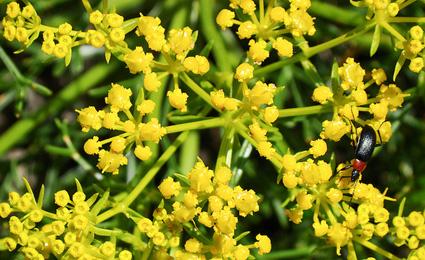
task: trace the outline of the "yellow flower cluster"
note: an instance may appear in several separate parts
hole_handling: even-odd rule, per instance
[[[181,182],[176,181],[171,177],[165,178],[158,187],[165,200],[154,212],[154,221],[144,218],[136,219],[139,230],[147,236],[154,245],[158,255],[173,257],[177,259],[229,259],[247,259],[250,255],[250,249],[257,248],[260,255],[271,251],[271,243],[269,237],[262,235],[257,235],[257,242],[250,245],[239,244],[235,237],[238,220],[238,216],[245,217],[259,211],[259,198],[253,190],[245,190],[238,186],[233,188],[228,185],[232,175],[230,169],[224,166],[213,172],[200,160],[185,177],[178,175],[185,180]],[[181,243],[185,246],[179,248],[182,229],[193,231],[188,233],[192,237]],[[212,238],[208,238],[206,234],[194,232],[198,227],[213,232]]]
[[[394,84],[384,84],[387,78],[383,69],[373,69],[371,73],[372,77],[369,81],[364,82],[364,78],[366,74],[365,70],[352,58],[348,58],[338,70],[340,85],[334,90],[327,86],[320,86],[315,89],[312,96],[313,100],[322,104],[328,103],[333,106],[335,112],[331,121],[327,120],[322,123],[323,129],[321,136],[324,139],[329,139],[334,141],[338,141],[346,134],[351,132],[353,141],[357,139],[357,133],[360,133],[360,129],[353,129],[354,125],[351,121],[356,122],[361,125],[370,125],[378,132],[378,141],[387,142],[391,136],[391,123],[385,120],[389,111],[394,111],[401,106],[406,95]],[[374,84],[380,87],[375,97],[369,97],[367,91]],[[360,114],[369,114],[371,119],[363,121],[362,117],[367,117]]]
[[[224,9],[220,11],[216,18],[217,24],[223,29],[231,27],[234,25],[238,26],[237,34],[240,39],[249,39],[255,36],[257,40],[251,39],[249,42],[249,48],[247,55],[254,63],[260,64],[269,57],[270,46],[275,49],[280,57],[291,57],[293,54],[293,44],[283,36],[290,33],[294,37],[298,37],[304,35],[313,35],[316,30],[314,26],[314,18],[310,16],[307,12],[311,5],[310,0],[306,0],[290,1],[290,7],[286,10],[278,5],[278,1],[269,1],[268,6],[264,9],[264,0],[259,0],[259,11],[253,0],[241,0],[239,1],[230,1],[230,9]],[[240,11],[248,15],[240,18],[236,18],[236,13]],[[249,17],[248,21],[245,17]]]
[[[409,255],[408,259],[416,260],[425,258],[425,246],[424,242],[425,238],[425,225],[424,221],[425,215],[425,211],[421,212],[416,211],[412,211],[405,218],[400,215],[396,216],[392,219],[392,226],[389,231],[394,238],[394,244],[399,247],[405,245],[412,250]]]
[[[56,212],[52,213],[42,210],[42,204],[43,197],[39,198],[37,202],[30,188],[22,196],[15,192],[9,192],[9,201],[0,203],[0,218],[9,218],[8,227],[10,234],[5,238],[1,240],[1,244],[5,246],[9,251],[14,251],[19,252],[25,256],[25,259],[32,259],[37,260],[47,259],[51,256],[63,259],[107,259],[132,260],[132,252],[118,248],[115,240],[105,242],[94,240],[95,235],[104,234],[110,230],[102,229],[96,227],[96,216],[103,207],[102,200],[97,201],[97,193],[88,199],[77,181],[77,191],[71,197],[68,192],[64,190],[56,192],[54,196],[54,201],[57,207]]]
[[[416,73],[418,73],[422,71],[424,67],[424,58],[425,54],[424,49],[425,45],[425,41],[423,29],[418,25],[414,25],[416,26],[411,27],[409,31],[408,37],[405,41],[401,42],[396,47],[402,50],[399,61],[404,63],[405,60],[410,60],[409,67],[410,70]]]
[[[101,110],[97,110],[92,106],[78,110],[78,121],[81,125],[83,132],[87,132],[91,129],[97,131],[103,128],[123,132],[120,134],[104,140],[99,140],[99,136],[95,136],[85,142],[84,147],[85,152],[90,155],[97,154],[99,158],[97,166],[102,172],[110,172],[114,174],[118,174],[120,166],[127,164],[127,159],[124,154],[127,148],[135,144],[134,153],[139,160],[147,160],[151,157],[152,153],[149,147],[142,144],[147,141],[158,143],[162,136],[166,135],[166,130],[161,126],[156,118],[152,118],[147,122],[143,122],[143,117],[153,111],[155,107],[155,103],[151,100],[147,99],[140,99],[134,110],[134,114],[130,111],[132,104],[130,97],[132,96],[132,91],[118,84],[113,84],[104,102],[109,106]],[[101,148],[106,144],[109,144],[109,150]]]
[[[180,73],[190,72],[198,75],[202,75],[208,72],[210,67],[208,59],[202,55],[188,56],[189,52],[194,49],[197,35],[188,26],[181,29],[171,29],[166,37],[165,30],[161,25],[159,17],[143,16],[126,21],[123,17],[115,12],[103,13],[98,10],[89,10],[89,21],[94,28],[86,31],[74,30],[70,24],[64,23],[56,27],[47,26],[42,24],[33,7],[29,4],[21,10],[19,4],[15,2],[10,2],[7,7],[7,15],[2,21],[5,38],[10,41],[17,40],[27,47],[42,34],[43,38],[42,51],[49,55],[53,55],[58,58],[65,58],[66,66],[70,63],[72,55],[72,48],[82,45],[90,45],[96,48],[104,48],[106,61],[109,61],[112,55],[126,63],[130,73],[144,73],[144,88],[149,91],[157,91],[161,84],[161,80],[168,75],[172,75],[174,79],[174,90],[167,92],[171,106],[183,112],[187,110],[186,106],[188,95],[179,88],[177,79]],[[133,31],[148,43],[149,50],[144,50],[142,46],[137,46],[133,49],[128,48],[125,37]],[[165,58],[166,63],[154,61],[154,52],[160,52]]]
[[[16,40],[22,44],[28,46],[38,37],[39,31],[38,27],[41,21],[35,10],[31,4],[27,4],[26,6],[21,9],[20,5],[16,2],[12,2],[7,5],[6,16],[2,20],[2,25],[4,29],[3,36],[6,40],[11,41]]]

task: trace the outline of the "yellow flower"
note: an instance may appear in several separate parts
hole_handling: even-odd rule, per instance
[[[343,194],[340,189],[331,188],[326,194],[327,198],[333,203],[337,203],[341,201],[343,198]]]
[[[316,31],[316,30],[314,26],[314,19],[303,9],[291,9],[289,13],[290,21],[291,21],[289,25],[288,26],[291,30],[292,35],[296,37],[303,36],[301,35],[307,34],[311,36],[312,34],[313,36]]]
[[[99,248],[100,252],[101,253],[105,256],[109,257],[113,257],[115,254],[115,246],[112,242],[108,241],[104,242]]]
[[[424,34],[424,33],[423,29],[418,25],[414,25],[416,26],[411,27],[409,31],[410,37],[413,39],[417,40],[421,40]]]
[[[188,110],[187,109],[186,105],[188,96],[186,93],[182,92],[180,88],[176,87],[175,87],[173,91],[168,91],[167,94],[171,106],[181,111],[181,112],[185,112]]]
[[[403,94],[401,90],[395,84],[391,84],[387,85],[382,84],[380,87],[378,98],[382,99],[380,100],[384,100],[388,101],[389,107],[391,111],[394,111],[396,108],[400,107],[404,100],[404,96],[407,94]]]
[[[203,162],[199,161],[195,165],[192,170],[188,173],[188,178],[190,182],[190,189],[196,193],[204,192],[209,193],[213,190],[212,180],[211,180],[213,176],[213,171],[209,169],[205,166]]]
[[[256,8],[255,4],[253,0],[240,0],[239,6],[242,8],[243,12],[243,13],[252,14],[256,9]]]
[[[14,239],[10,237],[6,237],[5,239],[4,237],[4,244],[10,253],[11,252],[16,249],[17,243],[15,239],[14,241]]]
[[[132,91],[118,84],[112,84],[112,88],[108,91],[108,95],[105,99],[105,103],[111,105],[111,110],[114,112],[128,110],[132,105],[131,101],[130,100],[130,96],[132,95]]]
[[[236,248],[233,253],[235,259],[238,260],[243,260],[248,259],[249,255],[250,257],[250,252],[247,246],[241,245],[237,245]]]
[[[256,42],[255,40],[250,40],[249,43],[250,49],[249,47],[248,53],[248,57],[252,59],[255,63],[260,64],[267,58],[269,57],[269,52],[267,49],[267,44],[264,40],[260,40]]]
[[[119,170],[119,166],[126,165],[128,161],[126,157],[120,153],[116,153],[107,151],[102,149],[99,153],[99,157],[97,167],[103,172],[101,173],[108,172],[109,172],[113,174],[118,174]]]
[[[7,203],[0,203],[0,217],[5,218],[7,218],[12,211],[12,210],[9,204]]]
[[[152,113],[155,108],[155,102],[151,100],[144,100],[138,105],[137,110],[138,111],[139,111],[142,116]]]
[[[134,153],[136,156],[138,158],[143,161],[147,160],[152,156],[152,152],[150,148],[147,146],[145,146],[137,145],[134,151]]]
[[[328,231],[328,226],[325,220],[323,220],[319,223],[320,222],[314,222],[313,225],[312,224],[315,234],[315,236],[320,237],[326,235]]]
[[[413,72],[418,73],[424,68],[424,59],[421,57],[417,57],[413,59],[412,59],[409,65],[409,69]]]
[[[323,138],[326,138],[335,141],[339,141],[343,135],[344,135],[350,131],[350,126],[346,125],[344,121],[340,120],[336,120],[332,121],[325,120],[322,124],[323,128],[323,132],[319,135]]]
[[[229,208],[225,207],[224,209],[217,212],[213,212],[213,216],[215,220],[215,226],[214,228],[216,232],[219,232],[228,235],[233,235],[236,228],[236,223],[237,225],[238,219],[232,213]]]
[[[385,100],[383,100],[379,103],[374,103],[370,104],[369,108],[369,112],[374,115],[374,118],[378,120],[385,120],[386,116],[388,112],[388,102]]]
[[[122,153],[126,147],[126,139],[122,137],[118,136],[116,136],[111,139],[113,139],[110,145],[111,151],[112,152],[118,153]]]
[[[132,258],[132,253],[130,251],[126,250],[123,250],[119,253],[118,258],[120,260],[131,260]]]
[[[228,184],[228,183],[232,177],[232,173],[230,169],[228,167],[222,166],[215,171],[214,179],[214,183],[219,184]]]
[[[244,91],[244,95],[248,100],[250,102],[251,106],[259,108],[262,105],[269,105],[273,103],[274,94],[276,90],[276,86],[273,84],[267,84],[260,81],[257,81],[253,88],[251,89],[247,89]]]
[[[136,34],[140,36],[144,35],[150,49],[156,51],[161,51],[166,42],[164,33],[165,29],[160,25],[161,21],[158,17],[144,16],[142,14],[138,21],[138,28]]]
[[[314,158],[316,158],[321,156],[325,154],[327,150],[327,146],[326,142],[322,139],[317,139],[319,140],[314,140],[310,142],[311,148],[309,149],[309,153],[313,155]]]
[[[124,18],[122,16],[115,13],[110,13],[105,16],[105,20],[107,25],[113,28],[116,28],[121,27],[124,21]]]
[[[421,212],[416,211],[412,211],[407,218],[409,225],[414,227],[419,226],[424,224],[424,217],[421,213]]]
[[[56,192],[54,196],[55,198],[55,204],[56,204],[61,207],[65,207],[70,201],[70,198],[68,192],[66,190],[63,190]]]
[[[399,5],[396,3],[390,3],[387,8],[387,10],[388,14],[392,17],[394,17],[398,14],[399,10]]]
[[[169,199],[173,196],[177,196],[180,192],[181,190],[181,186],[179,182],[174,182],[174,180],[170,177],[165,178],[162,182],[158,187],[162,195],[165,199]]]
[[[271,241],[268,237],[264,235],[258,234],[256,237],[257,243],[256,241],[254,245],[260,250],[258,251],[259,255],[262,255],[270,252],[271,250]]]
[[[159,88],[161,84],[161,82],[158,78],[156,73],[153,72],[145,74],[144,79],[144,88],[148,91],[152,92],[156,92]]]
[[[385,71],[381,68],[377,69],[373,69],[372,72],[372,77],[376,84],[379,85],[386,81],[387,79]]]
[[[279,111],[277,107],[275,106],[269,106],[271,107],[267,107],[264,111],[264,120],[268,123],[270,124],[276,121],[279,116]]]
[[[72,29],[72,26],[68,23],[64,23],[60,25],[59,25],[58,29],[58,33],[61,34],[65,35],[71,33]]]
[[[12,19],[17,17],[20,13],[20,7],[18,3],[14,2],[10,2],[7,6],[6,13],[8,17],[12,18]]]
[[[83,215],[76,215],[72,220],[72,225],[75,229],[80,230],[85,230],[87,228],[88,222],[88,218]]]
[[[16,27],[15,27],[11,25],[8,25],[4,27],[3,36],[6,40],[11,41],[13,41],[15,39],[16,33]]]
[[[244,217],[248,215],[258,211],[259,207],[258,202],[260,198],[257,196],[253,190],[244,190],[239,186],[238,186],[234,188],[234,194],[233,192],[234,202],[236,207],[239,212],[239,215]]]
[[[282,180],[285,187],[289,189],[292,189],[296,187],[298,183],[298,177],[296,177],[294,173],[290,172],[287,172],[283,174],[283,176]]]
[[[186,69],[194,73],[195,74],[202,75],[208,72],[208,71],[210,67],[208,60],[206,57],[198,55],[194,56],[196,57],[188,57],[184,59],[183,64]]]
[[[351,95],[354,100],[357,104],[358,105],[363,105],[367,103],[367,94],[365,90],[361,89],[357,89],[353,91],[352,91]]]
[[[166,134],[166,132],[165,128],[161,127],[161,126],[156,118],[152,118],[148,123],[142,123],[138,125],[140,140],[145,141],[151,141],[157,143],[158,143],[161,138]]]
[[[109,32],[109,36],[112,42],[118,43],[124,41],[125,37],[125,33],[123,29],[119,28],[114,28]],[[126,57],[127,56],[124,56],[124,60]],[[133,57],[134,59],[134,54]],[[130,71],[131,73],[131,68]]]
[[[192,37],[192,31],[193,30],[188,27],[184,27],[183,29],[174,29],[170,30],[168,40],[171,50],[176,54],[176,58],[180,60],[182,60],[186,55],[186,53],[194,47],[194,41]]]
[[[276,153],[275,149],[273,147],[272,143],[271,143],[267,141],[262,141],[258,143],[258,145],[257,149],[260,155],[270,160],[270,159],[274,158],[273,157]]]
[[[283,37],[278,37],[273,43],[272,47],[278,51],[278,55],[281,57],[292,57],[293,55],[293,44],[287,40],[282,38]]]
[[[329,229],[327,233],[329,241],[336,246],[336,251],[338,255],[341,255],[340,251],[341,247],[345,246],[352,238],[352,233],[345,227],[342,224],[338,223],[334,223]]]
[[[94,136],[93,138],[87,140],[84,145],[84,150],[87,154],[92,155],[92,154],[96,154],[99,152],[99,148],[103,145],[98,141],[99,139],[99,137],[98,136]]]
[[[332,100],[333,94],[330,88],[326,86],[323,85],[323,86],[316,87],[313,92],[312,98],[313,100],[322,104],[326,103],[327,101]]]
[[[189,239],[185,242],[185,250],[192,253],[200,253],[202,248],[202,243],[201,243],[197,240],[193,238]]]
[[[250,21],[245,21],[239,25],[237,33],[240,39],[245,39],[250,38],[250,37],[258,32],[257,27]]]
[[[338,69],[338,72],[340,76],[342,81],[341,83],[341,87],[345,90],[351,89],[355,89],[363,86],[364,85],[363,80],[365,73],[364,69],[360,66],[360,64],[355,62],[353,58],[347,58],[343,66]]]
[[[90,13],[89,18],[90,23],[92,23],[94,25],[100,24],[102,22],[104,15],[98,10],[95,11]]]
[[[227,27],[231,27],[234,23],[235,14],[233,11],[226,9],[222,9],[218,14],[216,18],[216,22],[223,30],[227,28]]]
[[[269,15],[271,20],[276,23],[279,22],[284,22],[284,21],[289,19],[289,17],[284,8],[280,7],[281,6],[278,6],[274,7],[270,10]]]
[[[375,232],[378,236],[382,237],[386,235],[389,231],[389,228],[387,223],[378,223],[375,227]]]
[[[266,137],[267,131],[267,130],[260,127],[259,123],[255,121],[249,126],[250,133],[254,140],[258,142],[262,142],[267,141],[267,135]]]
[[[313,197],[311,194],[307,194],[307,192],[306,191],[302,191],[298,193],[296,197],[296,201],[299,208],[299,209],[304,210],[310,209],[313,206],[312,201],[313,201]]]
[[[240,82],[246,82],[252,78],[253,78],[253,74],[254,68],[253,66],[247,63],[241,63],[236,69],[235,78]]]
[[[153,60],[153,55],[150,53],[146,53],[144,52],[142,47],[136,47],[135,50],[131,51],[128,53],[124,55],[124,61],[128,67],[130,71],[130,73],[134,74],[140,72],[147,74],[151,72],[151,68],[150,67]]]

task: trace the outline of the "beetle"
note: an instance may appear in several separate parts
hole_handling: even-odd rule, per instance
[[[359,178],[361,174],[365,169],[367,165],[368,160],[370,159],[375,147],[376,143],[376,134],[374,129],[370,125],[365,125],[362,129],[360,136],[357,143],[355,151],[354,158],[351,165],[347,167],[347,169],[351,167],[353,168],[351,175],[351,181],[355,181]]]

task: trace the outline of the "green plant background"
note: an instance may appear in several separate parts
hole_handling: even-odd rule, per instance
[[[45,184],[45,206],[52,207],[52,194],[61,189],[75,190],[74,178],[78,178],[88,194],[111,188],[111,195],[136,184],[133,177],[141,176],[149,166],[131,157],[125,170],[119,175],[98,180],[96,176],[95,159],[84,155],[82,145],[86,139],[77,122],[75,110],[90,105],[101,107],[110,82],[121,82],[135,90],[141,83],[141,77],[130,74],[123,64],[113,58],[109,65],[105,64],[102,52],[88,53],[86,48],[77,48],[73,53],[71,64],[65,68],[63,61],[48,57],[40,52],[40,42],[35,42],[25,51],[15,55],[20,46],[0,38],[0,51],[3,57],[0,67],[0,200],[6,200],[8,191],[24,189],[21,177],[27,178],[36,192],[41,185]],[[377,149],[369,163],[363,178],[364,182],[373,184],[381,190],[388,188],[388,194],[396,199],[407,198],[405,211],[424,209],[425,203],[425,120],[425,73],[415,74],[404,67],[395,82],[403,91],[410,90],[411,96],[407,98],[404,107],[389,117],[396,129],[389,143]],[[304,216],[305,221],[297,226],[289,222],[281,205],[288,194],[283,186],[276,184],[276,171],[270,163],[253,151],[247,159],[240,157],[236,161],[243,171],[240,181],[243,187],[254,189],[262,198],[259,213],[242,220],[241,229],[269,235],[273,246],[272,252],[261,259],[297,259],[335,257],[335,249],[314,236],[309,216]],[[158,1],[117,1],[108,1],[124,18],[137,17],[139,12],[160,17],[165,28],[181,27],[187,25],[199,32],[196,47],[212,46],[210,58],[212,69],[230,73],[244,57],[247,42],[237,40],[233,33],[220,31],[214,22],[216,13],[227,5],[227,1],[186,1],[182,0]],[[156,187],[164,176],[177,172],[184,173],[190,169],[199,155],[209,167],[214,165],[220,144],[220,129],[193,131],[176,156],[172,157],[155,180],[140,197],[137,210],[149,215],[160,199],[160,195]],[[373,31],[313,56],[310,60],[316,67],[324,82],[328,81],[334,59],[340,64],[348,57],[354,57],[367,70],[382,66],[389,75],[392,71],[399,55],[393,49],[390,38],[384,34],[378,52],[371,58],[368,54]],[[330,40],[352,29],[364,21],[365,12],[350,6],[349,1],[314,1],[309,13],[315,17],[317,33],[308,39],[311,46]],[[268,80],[286,88],[277,95],[276,102],[286,109],[314,105],[310,98],[318,78],[310,77],[297,62],[263,75]],[[317,115],[283,118],[277,125],[281,131],[273,134],[273,138],[281,139],[281,150],[299,151],[306,149],[310,140],[317,138],[321,130],[321,121],[332,116],[329,112]],[[32,2],[45,24],[57,25],[67,21],[75,28],[86,28],[88,23],[83,6],[73,1],[52,0]],[[329,144],[329,151],[333,151],[337,163],[350,160],[355,150],[347,139],[342,142]],[[48,87],[54,94],[46,97],[34,92],[26,83],[34,81]],[[162,102],[162,122],[178,120],[167,102]],[[4,64],[6,56],[22,74],[18,80]],[[403,11],[412,16],[425,17],[425,9],[411,8]],[[164,137],[160,144],[159,152],[165,150],[175,136]],[[110,226],[127,226],[125,217],[117,217]],[[379,242],[390,251],[399,250],[394,248],[386,241]],[[370,252],[357,248],[358,257],[367,256]],[[71,158],[72,149],[76,149],[83,157]],[[388,208],[397,211],[397,203],[387,202]],[[192,100],[188,108],[195,107],[201,100]],[[0,13],[4,14],[6,5],[0,2]],[[72,144],[64,142],[63,136],[69,136]],[[7,252],[0,252],[0,259],[6,259]],[[135,46],[135,39],[131,39],[128,45]],[[272,57],[267,63],[275,62],[278,57]],[[0,237],[4,236],[4,229],[0,227]],[[212,82],[219,85],[219,80],[211,78]]]

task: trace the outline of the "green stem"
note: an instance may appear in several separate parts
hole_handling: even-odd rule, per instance
[[[283,250],[275,252],[272,252],[265,255],[259,256],[255,256],[255,259],[263,260],[272,259],[303,259],[305,255],[306,258],[312,257],[311,256],[313,252],[316,248],[315,246],[309,246],[307,247],[302,247],[295,249]]]
[[[325,2],[313,1],[309,10],[309,13],[315,16],[320,16],[321,18],[325,18],[330,20],[334,22],[346,25],[360,25],[364,20],[363,14],[359,12],[355,9],[344,8],[335,6],[336,5],[330,4]]]
[[[370,249],[389,259],[394,260],[399,260],[401,259],[397,257],[391,253],[381,248],[374,244],[369,241],[356,237],[354,237],[353,240],[358,243],[365,247]]]
[[[207,103],[211,106],[214,107],[211,102],[211,99],[209,94],[204,90],[194,81],[185,73],[183,72],[184,73],[180,73],[180,79],[191,89]]]
[[[231,165],[231,155],[233,151],[233,150],[234,128],[230,125],[228,125],[225,129],[219,150],[219,151],[216,163],[216,170],[220,168],[218,167],[225,166],[230,167]],[[230,161],[229,163],[228,159],[230,155]]]
[[[164,164],[168,161],[175,152],[180,145],[184,142],[190,132],[187,131],[180,134],[176,139],[172,145],[168,147],[157,161],[143,177],[131,192],[128,196],[126,196],[122,202],[118,203],[114,207],[99,215],[96,220],[96,223],[101,223],[117,214],[123,212],[140,194],[144,189],[152,180],[156,175]]]
[[[398,23],[425,23],[425,17],[390,17],[389,19],[388,17],[388,22],[393,23],[391,22]]]
[[[65,87],[62,91],[47,104],[27,118],[24,118],[18,121],[6,130],[0,137],[0,155],[4,154],[9,149],[19,142],[26,138],[33,129],[50,117],[57,114],[67,105],[77,99],[78,96],[87,92],[87,90],[95,86],[105,78],[110,75],[116,66],[105,64],[94,66],[84,74]]]
[[[20,80],[23,78],[22,75],[18,69],[10,58],[2,47],[0,45],[0,58],[3,62],[8,70],[13,76],[16,80]]]
[[[193,122],[179,124],[175,125],[167,126],[165,128],[167,132],[167,134],[186,131],[191,130],[195,130],[211,128],[223,126],[225,123],[225,119],[220,117],[217,118],[209,119]]]
[[[289,117],[300,116],[315,114],[326,113],[332,112],[333,107],[330,105],[317,105],[313,106],[303,107],[298,108],[294,108],[280,109],[279,112],[279,118]]]
[[[202,32],[205,37],[209,41],[213,42],[212,48],[212,52],[216,61],[216,65],[218,66],[219,70],[223,72],[226,71],[231,71],[232,69],[231,65],[228,61],[228,55],[226,46],[219,32],[217,31],[217,27],[215,23],[215,14],[214,1],[208,0],[200,0],[200,13],[201,11],[200,17]]]

